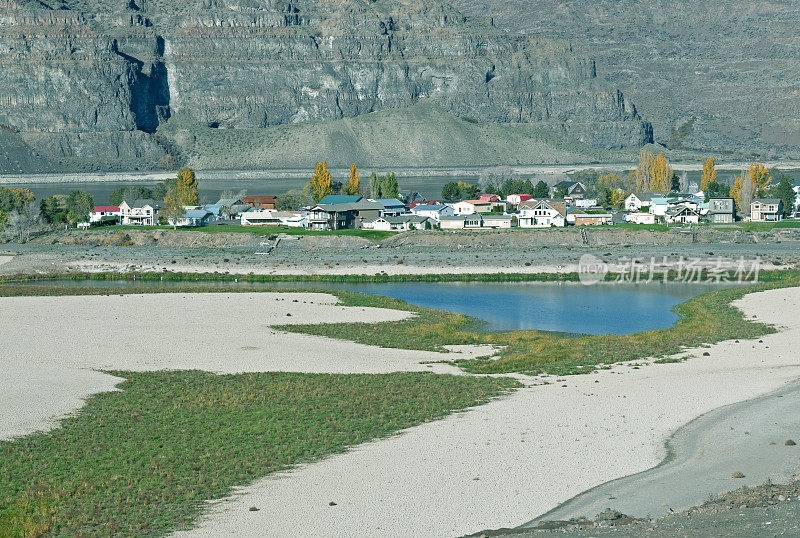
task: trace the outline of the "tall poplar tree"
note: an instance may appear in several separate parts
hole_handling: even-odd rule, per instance
[[[359,183],[359,173],[357,167],[355,163],[353,163],[350,168],[350,172],[348,180],[345,187],[346,193],[349,195],[355,195],[359,194],[360,190]]]
[[[327,161],[316,162],[314,174],[312,175],[311,184],[312,196],[315,203],[317,203],[327,195],[332,194],[331,175],[327,168]]]
[[[704,161],[703,166],[701,178],[701,182],[700,187],[701,191],[706,192],[711,184],[717,183],[717,180],[715,166],[715,162],[713,158],[709,158]]]

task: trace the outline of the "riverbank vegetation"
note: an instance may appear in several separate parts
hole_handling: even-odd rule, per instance
[[[73,272],[67,273],[0,275],[0,283],[35,282],[45,283],[52,281],[56,287],[59,280],[80,281],[126,281],[182,283],[222,282],[251,283],[290,282],[366,282],[374,283],[397,282],[580,282],[580,273],[572,272],[503,273],[435,273],[413,274],[389,274],[385,273],[367,274],[258,274],[172,272],[166,270],[161,272]],[[783,280],[796,272],[784,270],[761,270],[756,276],[761,283]],[[680,277],[676,271],[672,270],[665,273],[655,272],[652,279],[657,282],[662,280],[675,281]],[[629,273],[624,274],[609,272],[603,277],[603,281],[609,283],[629,280]],[[696,273],[693,281],[699,283],[713,281],[714,276],[705,269]],[[754,273],[749,278],[756,277]]]
[[[691,299],[674,308],[681,318],[672,327],[626,335],[590,335],[573,337],[533,330],[488,333],[473,330],[475,320],[460,314],[417,307],[396,299],[337,290],[328,292],[338,297],[344,306],[378,307],[416,312],[416,316],[399,322],[381,323],[335,323],[279,326],[281,330],[348,340],[369,345],[394,348],[445,351],[447,345],[489,344],[499,347],[493,359],[453,360],[463,370],[474,373],[502,373],[553,374],[586,373],[597,367],[617,362],[663,357],[677,353],[684,349],[736,338],[752,338],[774,331],[770,326],[747,319],[730,303],[750,292],[800,285],[800,271],[764,271],[759,274],[760,284],[721,289]],[[43,295],[99,295],[113,293],[223,292],[288,291],[261,287],[202,286],[202,282],[239,280],[257,282],[302,280],[302,275],[245,275],[148,273],[136,277],[146,283],[163,278],[167,281],[188,280],[187,285],[178,287],[145,285],[130,287],[59,286],[42,283],[34,286],[20,281],[7,280],[0,287],[0,296]],[[381,275],[369,276],[341,275],[318,275],[309,280],[320,284],[308,287],[326,292],[324,282],[363,281],[379,282],[402,281],[521,281],[578,280],[578,274],[543,273],[527,275]],[[92,279],[114,279],[123,275],[91,274]],[[609,274],[605,278],[613,280],[616,276]],[[69,275],[79,280],[80,275]]]
[[[775,331],[771,326],[745,319],[741,311],[730,304],[750,292],[800,285],[800,274],[789,272],[775,276],[775,281],[752,286],[721,289],[688,300],[674,308],[680,318],[673,327],[625,335],[592,335],[569,337],[542,331],[528,330],[484,334],[469,329],[473,320],[463,315],[414,307],[391,299],[362,296],[344,297],[346,303],[364,306],[386,307],[416,311],[418,316],[400,322],[369,324],[325,324],[280,326],[280,330],[351,340],[365,344],[410,349],[443,350],[446,345],[489,344],[499,347],[495,357],[466,360],[455,359],[454,363],[465,371],[479,374],[516,372],[535,375],[545,373],[559,375],[585,373],[612,363],[662,357],[678,353],[685,349],[736,338],[741,339],[754,338]]]
[[[247,484],[264,475],[344,450],[349,447],[487,401],[519,385],[514,379],[407,373],[356,375],[277,373],[254,373],[222,375],[195,371],[122,372],[107,372],[125,379],[115,391],[91,396],[83,409],[50,432],[33,434],[11,441],[0,442],[0,536],[73,535],[159,535],[190,526],[208,501],[229,495],[232,487]]]

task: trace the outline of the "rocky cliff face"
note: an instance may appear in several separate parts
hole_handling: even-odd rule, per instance
[[[454,5],[468,14],[493,19],[494,24],[517,35],[539,34],[543,32],[568,40],[578,54],[589,54],[597,60],[600,78],[620,89],[636,103],[642,115],[653,123],[656,141],[677,148],[692,148],[724,155],[729,154],[800,158],[800,68],[800,43],[797,38],[800,11],[795,0],[766,0],[755,2],[748,0],[651,0],[453,0]]]
[[[603,148],[637,147],[651,140],[651,126],[640,119],[634,106],[617,90],[598,81],[594,62],[574,55],[566,42],[506,34],[488,24],[472,21],[446,4],[343,0],[197,0],[161,2],[139,0],[0,0],[0,123],[36,151],[67,163],[155,164],[168,152],[180,152],[179,145],[158,135],[158,129],[175,114],[209,127],[245,132],[293,123],[349,118],[380,110],[404,108],[427,101],[454,115],[480,123],[535,124],[587,145]]]

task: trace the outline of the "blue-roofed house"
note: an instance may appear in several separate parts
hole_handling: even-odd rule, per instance
[[[364,196],[358,195],[339,195],[331,194],[322,198],[319,202],[319,204],[324,205],[345,204],[358,202],[362,200]]]
[[[187,209],[181,217],[175,220],[170,219],[169,224],[175,226],[187,227],[188,226],[196,227],[209,225],[216,221],[216,217],[211,212],[204,209]]]
[[[216,217],[218,218],[221,216],[222,212],[222,205],[218,204],[205,204],[204,206],[203,204],[203,209],[211,213]]]
[[[369,200],[371,201],[379,203],[384,206],[384,210],[381,212],[381,216],[396,216],[406,212],[406,208],[405,204],[399,200],[395,198],[389,198],[387,199],[379,199]]]

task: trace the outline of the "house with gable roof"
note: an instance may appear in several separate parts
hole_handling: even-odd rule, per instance
[[[524,228],[565,227],[566,223],[567,209],[566,202],[558,200],[540,200],[524,202],[519,206],[519,215],[518,219],[519,227]]]

